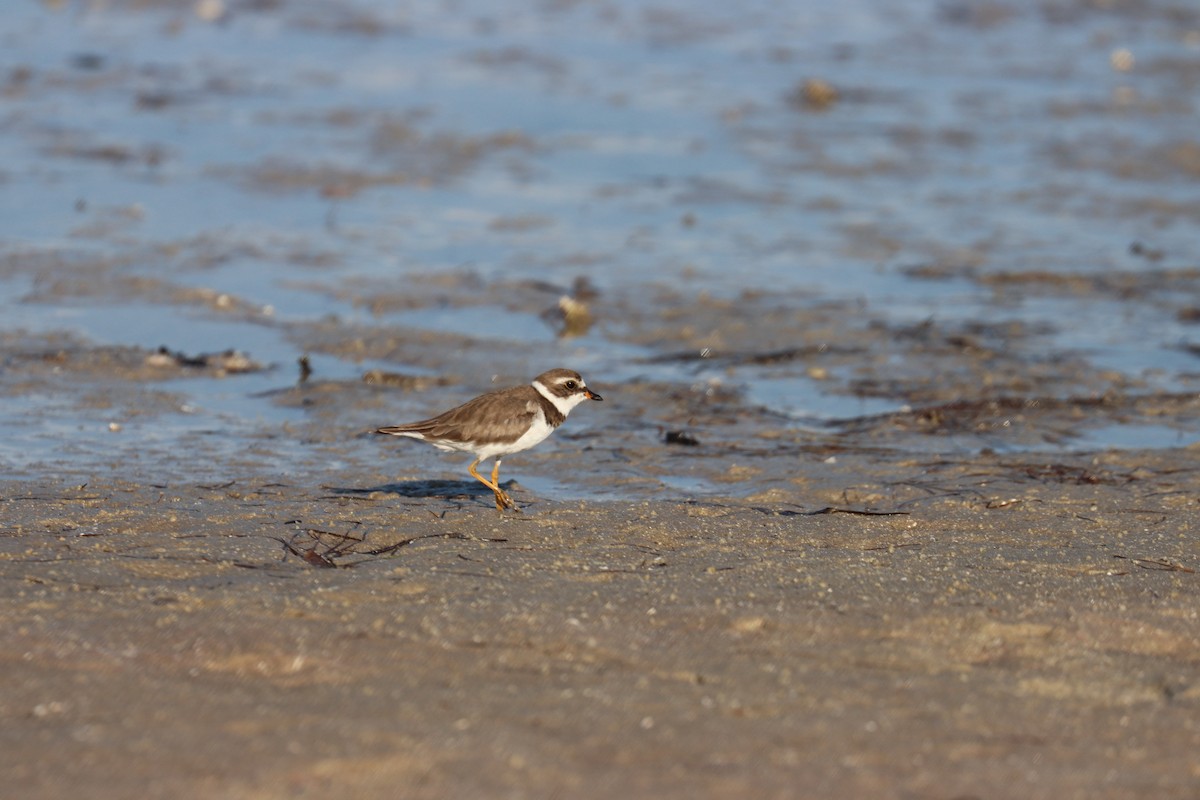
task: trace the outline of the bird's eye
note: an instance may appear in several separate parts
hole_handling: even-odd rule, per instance
[[[577,388],[577,383],[573,380],[567,380],[564,385],[569,390],[573,390]]]

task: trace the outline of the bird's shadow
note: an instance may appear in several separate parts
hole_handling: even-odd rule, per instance
[[[491,490],[476,481],[444,480],[407,480],[366,487],[328,487],[328,491],[340,496],[369,496],[376,493],[392,494],[412,498],[437,498],[445,500],[485,498],[490,500],[493,496]],[[511,480],[500,484],[506,491],[511,491],[515,481]]]

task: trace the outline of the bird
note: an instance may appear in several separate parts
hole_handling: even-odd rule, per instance
[[[454,451],[472,454],[475,458],[468,468],[470,475],[493,491],[498,512],[507,509],[520,510],[510,496],[499,485],[498,478],[502,457],[529,449],[546,439],[566,418],[572,409],[585,400],[602,401],[602,396],[588,388],[580,373],[569,369],[555,368],[538,375],[530,384],[497,390],[476,397],[435,417],[412,423],[378,428],[375,433],[419,439],[443,451]],[[494,459],[490,481],[476,470],[479,464]]]

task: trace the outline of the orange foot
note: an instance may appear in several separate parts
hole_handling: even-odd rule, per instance
[[[507,508],[511,508],[513,511],[520,512],[514,500],[503,490],[498,489],[495,493],[495,498],[498,511],[502,512]]]
[[[479,458],[468,467],[469,473],[479,481],[493,491],[498,511],[503,512],[507,507],[519,512],[515,502],[504,490],[500,488],[498,482],[499,462],[497,461],[493,469],[491,482],[479,474],[476,469]]]

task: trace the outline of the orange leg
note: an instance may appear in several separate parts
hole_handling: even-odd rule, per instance
[[[494,492],[495,498],[498,511],[502,511],[506,508],[512,508],[517,511],[516,505],[509,495],[500,488],[498,484],[499,460],[495,464],[492,473],[492,481],[490,482],[484,477],[477,472],[476,468],[481,459],[477,459],[467,468],[471,475]]]

